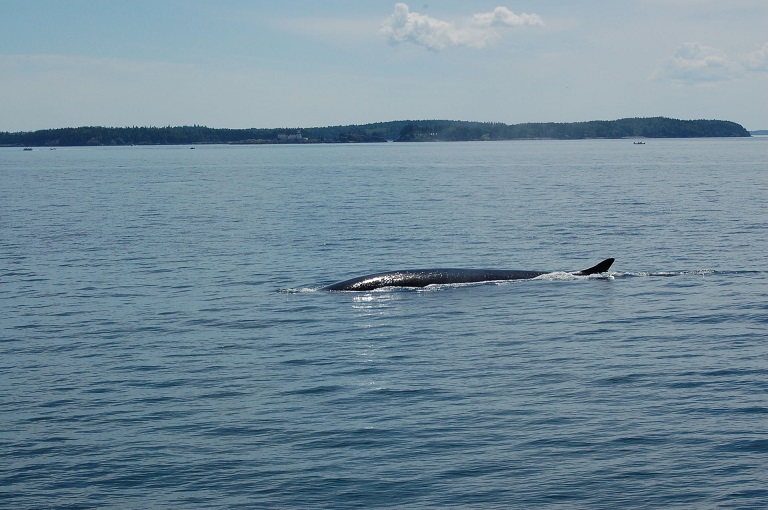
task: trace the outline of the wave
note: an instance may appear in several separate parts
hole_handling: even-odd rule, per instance
[[[619,272],[611,273],[615,278],[632,277],[664,277],[687,276],[706,276],[710,275],[727,276],[737,276],[760,275],[767,273],[767,271],[749,270],[726,271],[710,269],[693,269],[691,270],[661,271],[641,271]]]
[[[717,271],[710,269],[696,269],[694,270],[666,271],[647,271],[625,272],[618,272],[613,275],[616,277],[667,277],[691,275],[703,275],[718,274]]]
[[[314,287],[309,287],[289,288],[285,288],[277,289],[277,292],[283,294],[294,294],[312,292],[316,292],[321,290],[322,286],[318,286]]]

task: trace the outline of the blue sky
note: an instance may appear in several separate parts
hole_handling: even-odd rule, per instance
[[[748,129],[768,129],[768,0],[608,0],[468,1],[295,0],[289,1],[201,0],[0,0],[0,132],[86,125],[125,126],[206,125],[212,127],[307,127],[411,119],[449,119],[505,122],[562,122],[642,116],[734,120]]]

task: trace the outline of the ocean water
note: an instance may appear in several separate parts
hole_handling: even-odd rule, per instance
[[[0,149],[0,508],[767,508],[768,499],[768,138],[651,141],[639,146],[624,140],[352,145],[238,146]],[[554,271],[534,280],[348,293],[316,290],[333,282],[376,271],[440,266]],[[566,274],[615,256],[611,273],[584,278]]]

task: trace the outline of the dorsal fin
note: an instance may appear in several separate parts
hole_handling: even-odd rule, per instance
[[[580,275],[584,276],[606,272],[610,268],[613,263],[615,259],[613,258],[608,258],[594,266],[590,268],[579,271],[572,273],[575,275]]]

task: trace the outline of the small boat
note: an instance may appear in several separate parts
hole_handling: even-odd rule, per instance
[[[638,145],[643,145],[646,143],[642,141],[636,141],[634,142],[633,143],[633,144]]]
[[[25,151],[31,151],[34,150],[30,147],[26,147],[22,150]]]

